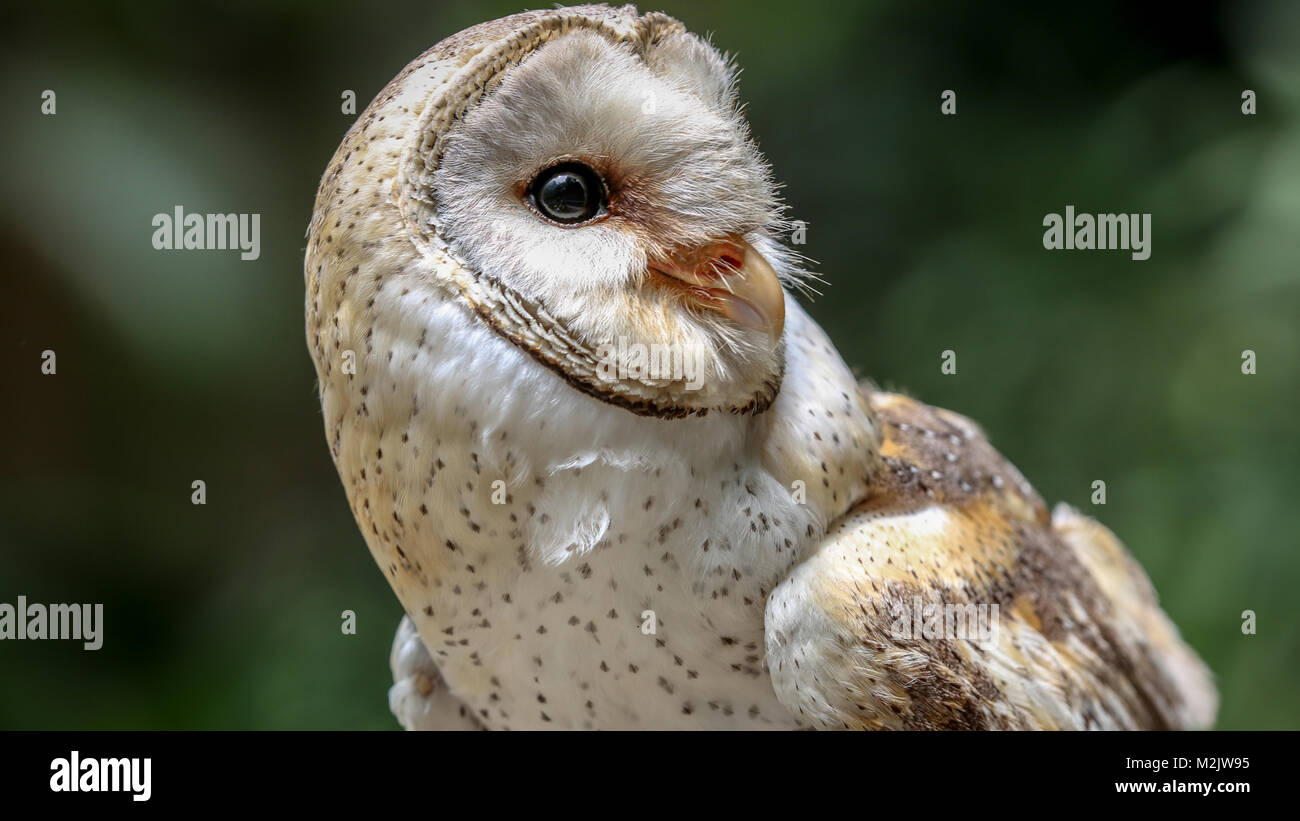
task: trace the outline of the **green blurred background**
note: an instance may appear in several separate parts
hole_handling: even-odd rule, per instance
[[[1151,575],[1169,612],[1220,678],[1223,728],[1300,728],[1300,552],[1300,440],[1295,421],[1300,385],[1300,4],[1277,1],[1143,10],[1115,1],[1050,12],[1043,4],[735,2],[653,2],[738,56],[753,131],[774,166],[827,285],[809,307],[859,373],[974,417],[1050,501],[1065,500],[1101,517],[1127,542]],[[92,654],[73,642],[0,643],[0,728],[389,728],[387,648],[402,610],[366,551],[328,457],[303,330],[301,256],[317,180],[352,118],[339,112],[341,91],[355,89],[359,109],[421,50],[468,25],[522,9],[514,2],[51,3],[0,12],[4,172],[0,176],[3,396],[0,406],[0,601],[104,602],[105,647]],[[1045,252],[1041,219],[1072,204],[1086,212],[1151,212],[1154,229],[1151,259],[1135,263],[1123,252]],[[235,252],[154,252],[151,217],[180,203],[190,212],[260,212],[262,258],[242,263]],[[958,116],[939,116],[941,90],[958,92]],[[1092,480],[1107,481],[1108,505],[1090,506]],[[357,611],[359,634],[341,635],[340,611]],[[958,352],[958,375],[940,375],[942,350]],[[1241,115],[1241,90],[1258,92],[1258,115]],[[42,350],[57,351],[58,375],[40,375]],[[1258,375],[1241,374],[1241,351],[1257,351]],[[42,90],[57,91],[57,115],[40,114]],[[207,481],[207,505],[190,504],[192,480]],[[1241,612],[1258,613],[1258,635],[1242,635]]]

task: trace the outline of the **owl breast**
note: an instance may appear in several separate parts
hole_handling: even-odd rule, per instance
[[[763,605],[775,572],[763,580],[732,534],[717,534],[710,521],[715,505],[704,500],[714,482],[670,489],[654,476],[597,464],[500,486],[494,503],[487,457],[467,443],[474,423],[468,414],[440,426],[445,433],[417,462],[389,463],[365,493],[361,510],[378,512],[377,498],[398,499],[384,526],[372,519],[370,544],[452,692],[490,728],[780,728],[795,724],[777,702],[763,665]],[[561,522],[577,522],[569,544],[548,556],[528,537]],[[423,469],[425,492],[402,505],[401,478]],[[756,502],[750,507],[755,529],[784,534]],[[556,499],[594,499],[577,513]]]
[[[778,703],[763,663],[763,609],[766,596],[797,559],[801,546],[820,532],[814,509],[798,501],[762,464],[760,442],[770,421],[727,416],[657,422],[663,428],[647,430],[643,417],[591,400],[475,323],[459,306],[448,305],[415,317],[428,333],[373,325],[364,355],[385,365],[384,376],[325,391],[326,417],[353,420],[337,427],[336,461],[361,531],[449,687],[483,725],[494,728],[774,728],[795,726],[795,719]]]
[[[398,289],[383,289],[372,308],[405,318],[404,325],[361,319],[359,373],[322,382],[322,400],[336,463],[361,531],[451,691],[483,725],[495,728],[773,728],[798,726],[798,719],[779,704],[764,664],[764,606],[767,596],[843,507],[859,497],[873,434],[852,397],[857,388],[814,325],[790,302],[787,388],[767,413],[749,417],[721,414],[689,419],[651,420],[589,398],[512,346],[455,303],[432,304]]]

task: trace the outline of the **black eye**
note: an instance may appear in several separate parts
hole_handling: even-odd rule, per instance
[[[550,167],[537,176],[529,185],[528,194],[533,204],[541,214],[554,221],[565,224],[574,224],[586,222],[604,213],[606,206],[605,185],[598,173],[582,163],[571,162]]]

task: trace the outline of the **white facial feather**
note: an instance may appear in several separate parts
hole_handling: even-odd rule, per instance
[[[721,395],[747,396],[780,366],[759,336],[721,320],[714,314],[690,311],[675,291],[647,286],[647,258],[735,236],[766,242],[782,223],[770,173],[736,111],[731,71],[713,50],[692,35],[678,34],[651,48],[648,63],[629,46],[580,30],[544,46],[518,66],[449,136],[433,185],[442,235],[463,263],[541,305],[590,346],[626,340],[704,352],[700,405],[717,404]],[[576,229],[546,223],[522,201],[521,193],[537,172],[565,159],[581,159],[602,170],[620,207],[610,219]],[[792,280],[800,275],[789,256],[775,251],[772,263],[778,274]]]

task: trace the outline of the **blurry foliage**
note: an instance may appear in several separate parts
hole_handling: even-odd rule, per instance
[[[1067,500],[1111,525],[1148,569],[1169,612],[1220,677],[1223,727],[1300,727],[1300,572],[1300,441],[1294,417],[1300,401],[1300,6],[1276,0],[1166,12],[1119,2],[1048,11],[1040,4],[733,2],[661,4],[738,58],[753,131],[784,183],[792,217],[809,223],[807,252],[828,283],[809,307],[860,374],[974,417],[1049,500]],[[359,110],[411,57],[465,26],[520,9],[511,2],[52,4],[0,12],[5,172],[0,178],[5,443],[0,458],[0,599],[106,602],[105,648],[90,654],[65,641],[0,644],[0,728],[393,727],[386,704],[388,644],[401,611],[355,528],[326,448],[303,331],[301,253],[318,178],[351,119],[339,113],[341,91],[356,90]],[[241,263],[234,252],[153,252],[150,219],[180,203],[189,211],[262,213],[262,258]],[[1153,257],[1043,250],[1041,218],[1070,204],[1082,211],[1152,212]],[[939,117],[939,93],[957,90],[958,116]],[[58,377],[39,375],[39,353],[58,351]],[[341,610],[358,612],[359,636],[340,635]],[[1092,480],[1108,482],[1107,507],[1088,504]],[[40,91],[57,91],[58,115],[39,115]],[[190,481],[208,481],[208,505],[190,505]],[[1239,113],[1243,88],[1259,93],[1258,116]],[[940,375],[941,350],[958,351],[958,375]],[[1239,373],[1244,348],[1259,353],[1258,376]],[[1259,635],[1241,635],[1240,613],[1258,612]]]

